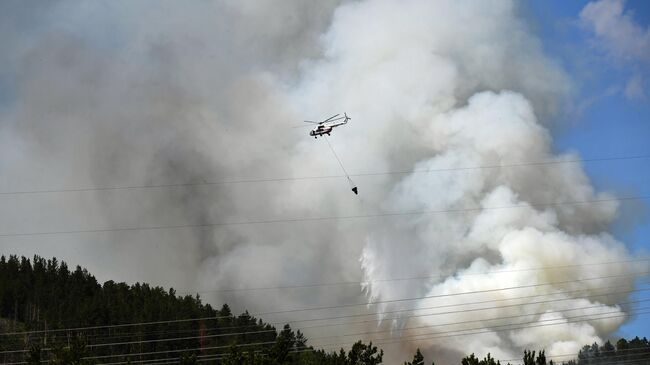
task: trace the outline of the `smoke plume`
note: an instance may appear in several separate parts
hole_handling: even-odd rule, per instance
[[[579,163],[454,170],[459,167],[508,165],[522,162],[575,160],[577,154],[555,154],[548,126],[573,93],[570,78],[545,53],[514,2],[416,1],[379,0],[354,2],[250,1],[192,2],[61,2],[31,13],[35,4],[3,2],[14,18],[4,20],[0,40],[11,52],[0,56],[5,66],[0,75],[0,187],[6,191],[196,183],[178,187],[45,193],[2,196],[0,232],[40,232],[101,228],[198,224],[424,211],[435,212],[400,216],[100,233],[2,237],[1,253],[52,255],[87,267],[102,280],[146,281],[190,293],[200,290],[207,301],[256,312],[439,295],[550,282],[572,283],[343,309],[263,316],[268,322],[360,313],[378,314],[376,322],[304,330],[310,338],[391,329],[389,334],[344,337],[330,342],[351,342],[358,338],[393,337],[398,345],[386,345],[389,363],[401,360],[417,346],[446,359],[470,351],[502,358],[518,357],[522,348],[545,346],[548,355],[576,352],[583,344],[599,341],[616,331],[626,317],[535,327],[549,319],[627,311],[624,294],[593,298],[605,287],[633,288],[635,265],[577,266],[543,270],[533,268],[629,260],[628,250],[607,232],[619,209],[613,195],[595,191]],[[201,183],[341,174],[325,142],[307,137],[307,129],[292,129],[301,119],[316,119],[345,111],[354,119],[334,132],[330,140],[349,172],[413,171],[403,174],[355,177],[361,196],[353,196],[343,178],[205,185]],[[384,312],[555,293],[556,302],[496,307],[488,311],[409,318]],[[364,280],[365,284],[236,292],[212,291],[221,288],[252,288]],[[411,341],[409,335],[479,327],[486,330],[479,335]],[[502,330],[503,322],[486,319],[526,314],[527,329]],[[407,330],[414,327],[482,319],[464,326]],[[559,204],[598,199],[607,200],[597,204]],[[388,281],[382,279],[427,277],[427,279]],[[314,339],[315,346],[329,341]]]

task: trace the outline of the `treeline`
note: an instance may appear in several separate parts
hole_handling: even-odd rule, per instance
[[[167,359],[180,364],[192,364],[202,362],[230,365],[275,365],[284,364],[331,365],[373,365],[383,363],[383,351],[371,343],[356,342],[348,351],[329,352],[309,346],[304,335],[286,325],[279,330],[246,312],[236,317],[226,304],[219,311],[202,302],[198,296],[179,295],[173,290],[141,284],[130,285],[108,281],[101,286],[90,273],[78,266],[72,271],[65,263],[36,256],[32,259],[1,256],[0,261],[0,363],[55,364],[136,363]],[[650,364],[650,346],[646,338],[629,340],[620,339],[615,346],[608,342],[601,346],[594,344],[583,348],[575,360],[567,361],[567,365]],[[460,360],[462,365],[502,365],[488,354],[481,360],[472,354]],[[547,365],[546,354],[525,351],[523,359],[524,365]],[[425,365],[424,357],[418,349],[412,359],[403,365]]]
[[[102,285],[87,271],[78,266],[71,271],[65,262],[59,262],[55,259],[47,260],[37,256],[31,260],[14,256],[7,257],[1,256],[0,264],[0,362],[22,361],[27,352],[6,352],[19,350],[26,351],[33,348],[41,348],[45,361],[59,346],[62,357],[66,348],[71,348],[73,344],[96,357],[127,353],[169,352],[164,354],[174,355],[176,351],[190,349],[216,348],[213,353],[226,352],[231,344],[266,343],[275,341],[277,337],[276,329],[246,313],[235,317],[227,305],[216,311],[208,304],[203,304],[198,296],[178,296],[174,291],[142,284],[130,285],[108,281]],[[134,326],[105,326],[130,323],[150,323]],[[173,321],[188,318],[204,318],[196,321]],[[60,330],[79,327],[92,327],[84,330]],[[165,338],[183,338],[175,341],[158,341]]]
[[[619,339],[614,347],[609,340],[601,346],[595,344],[584,346],[580,351],[576,360],[570,362],[570,365],[589,365],[644,364],[650,364],[650,343],[644,336],[643,340],[636,336],[633,340]]]

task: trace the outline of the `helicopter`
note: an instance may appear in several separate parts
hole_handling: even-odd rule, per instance
[[[346,124],[351,119],[344,111],[344,116],[340,116],[340,114],[337,114],[326,119],[320,122],[306,121],[303,122],[308,123],[317,124],[317,126],[310,131],[309,135],[315,138],[319,136],[326,135],[330,136],[332,129],[338,126]]]
[[[314,137],[316,140],[318,136],[322,136],[326,135],[330,137],[332,129],[338,126],[346,124],[351,119],[344,111],[344,116],[340,116],[340,114],[336,114],[320,122],[308,121],[303,121],[306,123],[317,124],[317,126],[310,131],[309,135]],[[343,166],[341,161],[334,150],[332,146],[326,137],[325,139],[334,156],[339,163],[350,185],[352,191],[355,195],[359,194],[357,186],[354,183]]]

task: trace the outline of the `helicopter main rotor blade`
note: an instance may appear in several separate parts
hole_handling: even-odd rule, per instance
[[[320,123],[324,123],[330,121],[334,118],[335,118],[341,114],[337,114],[335,115],[334,115],[330,117],[322,122]]]

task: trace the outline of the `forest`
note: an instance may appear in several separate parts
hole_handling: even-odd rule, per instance
[[[288,324],[279,329],[246,312],[235,316],[226,303],[219,310],[202,302],[199,296],[179,295],[174,291],[139,283],[132,285],[110,281],[101,284],[86,270],[78,266],[72,271],[65,262],[36,256],[32,259],[14,256],[1,256],[0,261],[0,360],[5,364],[140,364],[144,363],[167,364],[191,364],[203,362],[231,365],[238,364],[262,365],[285,364],[362,365],[382,364],[384,351],[374,344],[358,341],[348,349],[328,352],[308,345],[308,340],[300,330],[295,331]],[[560,359],[568,365],[650,364],[650,344],[646,338],[637,338],[631,340],[621,339],[613,343],[585,345],[575,359]],[[520,362],[526,365],[554,364],[553,359],[548,359],[543,351],[525,351]],[[459,360],[460,365],[500,365],[499,361],[488,355],[482,359],[471,354]],[[425,359],[419,349],[405,365],[433,364],[433,359]]]

